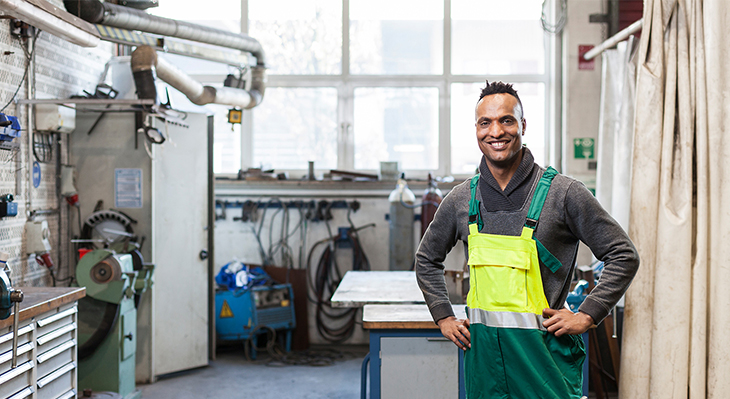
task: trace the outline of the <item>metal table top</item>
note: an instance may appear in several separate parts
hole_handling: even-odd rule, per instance
[[[423,295],[416,281],[415,272],[409,271],[348,271],[345,275],[331,299],[332,307],[361,307],[367,304],[426,304]]]

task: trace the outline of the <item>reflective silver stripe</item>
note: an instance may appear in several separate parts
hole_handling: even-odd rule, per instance
[[[469,308],[468,311],[470,324],[477,323],[492,327],[528,329],[539,329],[545,331],[547,330],[542,324],[545,319],[540,315],[529,313],[489,311],[478,309]]]

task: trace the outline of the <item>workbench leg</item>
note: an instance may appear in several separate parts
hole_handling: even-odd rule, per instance
[[[370,342],[370,399],[380,399],[381,380],[380,371],[381,362],[380,355],[380,346],[381,334],[372,330],[369,332]]]
[[[367,379],[368,371],[367,369],[369,364],[370,358],[370,352],[365,357],[362,364],[361,369],[361,399],[367,399]]]

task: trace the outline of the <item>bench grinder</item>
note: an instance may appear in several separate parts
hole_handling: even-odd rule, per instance
[[[86,297],[79,301],[79,378],[78,385],[80,390],[105,391],[116,392],[126,399],[138,398],[140,393],[135,386],[136,321],[137,317],[135,298],[150,285],[151,269],[139,273],[135,268],[135,263],[140,264],[144,263],[133,259],[133,254],[118,254],[108,249],[98,249],[84,255],[78,263],[76,269],[76,278],[79,285],[86,287]]]

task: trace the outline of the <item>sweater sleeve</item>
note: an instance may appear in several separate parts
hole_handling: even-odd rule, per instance
[[[449,299],[444,276],[444,261],[447,255],[458,241],[458,210],[463,200],[458,193],[458,185],[444,198],[422,239],[417,251],[415,259],[417,280],[432,316],[435,322],[450,316],[455,316]]]
[[[598,201],[582,183],[574,181],[568,189],[565,202],[566,222],[577,238],[584,242],[591,250],[597,259],[604,262],[604,269],[596,286],[586,298],[579,310],[591,316],[596,324],[600,323],[609,313],[627,290],[639,267],[639,258],[638,253],[627,234],[615,219],[602,207]]]

